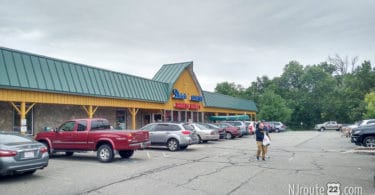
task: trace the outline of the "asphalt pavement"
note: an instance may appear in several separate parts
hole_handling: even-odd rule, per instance
[[[35,194],[87,194],[91,195],[102,194],[232,194],[296,194],[327,194],[327,190],[334,194],[338,191],[342,194],[375,194],[375,156],[373,152],[364,152],[350,142],[349,138],[341,137],[339,132],[333,131],[318,132],[314,131],[271,133],[272,141],[266,161],[259,161],[255,159],[256,145],[253,135],[231,140],[224,140],[189,146],[186,151],[170,152],[163,148],[155,148],[135,152],[132,158],[123,160],[118,157],[111,163],[99,163],[94,152],[84,153],[75,153],[71,158],[60,155],[50,159],[49,165],[46,169],[37,171],[34,175],[26,176],[9,176],[0,178],[0,195]]]

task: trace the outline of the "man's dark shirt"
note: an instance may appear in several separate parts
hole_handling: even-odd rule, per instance
[[[259,128],[257,128],[255,132],[256,137],[256,141],[263,141],[264,137],[264,130]]]

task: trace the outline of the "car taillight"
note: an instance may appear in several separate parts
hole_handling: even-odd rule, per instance
[[[191,132],[187,130],[183,130],[182,133],[182,134],[187,135],[191,134]]]
[[[17,155],[17,151],[5,150],[0,150],[0,157],[9,157],[16,156]]]
[[[128,141],[130,142],[134,141],[132,140],[133,138],[132,134],[127,134]]]
[[[43,147],[38,150],[42,153],[48,152],[48,149],[45,147]]]

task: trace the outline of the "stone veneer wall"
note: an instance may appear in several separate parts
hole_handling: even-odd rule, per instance
[[[65,121],[72,119],[83,118],[87,118],[87,115],[85,111],[81,106],[61,105],[56,105],[40,104],[34,106],[34,134],[38,133],[44,129],[44,127],[49,127],[56,128]],[[94,118],[104,118],[108,119],[111,125],[115,125],[115,109],[111,108],[100,108],[100,106],[94,115]]]
[[[13,109],[12,105],[8,102],[0,102],[0,130],[7,131],[12,131],[13,125]]]
[[[34,135],[41,131],[43,131],[44,127],[48,127],[55,128],[64,122],[71,119],[82,118],[87,118],[87,114],[81,106],[66,105],[44,104],[36,104],[33,108]],[[0,130],[12,131],[13,125],[13,109],[10,103],[6,102],[0,102]],[[104,118],[108,119],[109,123],[114,127],[116,126],[116,108],[99,107],[94,115],[94,118]],[[136,128],[138,129],[142,127],[142,120],[143,114],[141,109],[137,114],[136,121]],[[129,129],[131,128],[131,114],[127,111],[126,120],[126,128]]]

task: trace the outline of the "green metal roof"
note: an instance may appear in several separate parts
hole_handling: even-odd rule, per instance
[[[103,97],[108,97],[156,102],[167,102],[169,97],[168,84],[163,82],[106,70],[43,56],[27,53],[6,48],[0,47],[0,88],[20,89],[50,92]]]
[[[159,81],[161,82],[174,84],[177,80],[183,71],[188,67],[194,63],[192,62],[182,62],[184,63],[167,64],[163,65],[155,75],[153,78],[153,80]]]
[[[203,91],[203,97],[205,104],[206,107],[225,108],[229,109],[246,110],[257,111],[257,107],[253,101],[234,97],[212,92]]]
[[[152,80],[144,78],[107,70],[48,57],[0,47],[0,88],[17,89],[36,91],[59,93],[88,96],[105,97],[164,103],[168,101],[174,84],[186,68],[190,71],[195,82],[204,97],[205,106],[210,107],[257,111],[256,105],[253,101],[241,99],[215,93],[202,91],[193,71],[193,62],[187,62],[172,64],[165,64],[157,73]]]
[[[190,73],[192,77],[193,80],[198,88],[199,91],[203,91],[202,90],[199,83],[193,70],[193,63],[191,60],[190,62],[186,62],[170,64],[164,64],[155,75],[152,80],[154,80],[167,83],[169,84],[169,94],[171,94],[175,83],[178,79],[184,70],[187,69]]]

